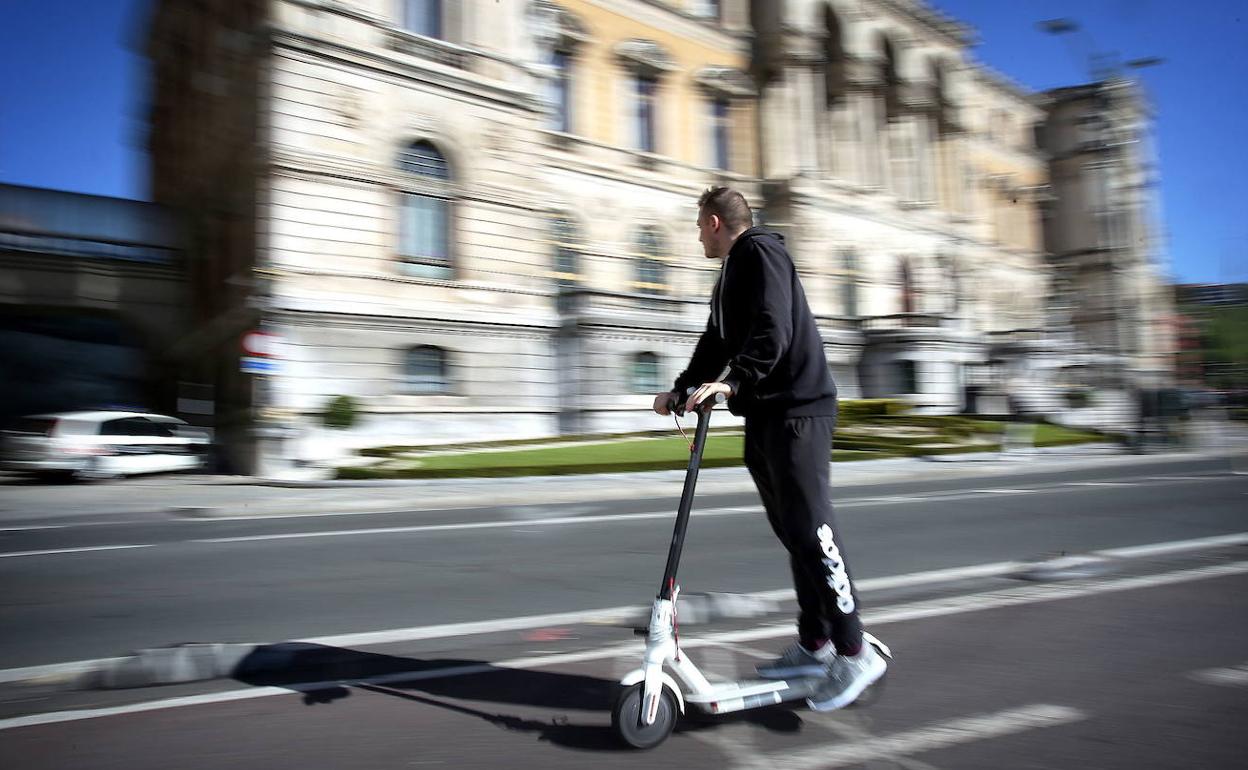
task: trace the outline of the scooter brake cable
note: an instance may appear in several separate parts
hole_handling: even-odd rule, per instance
[[[673,411],[672,415],[676,425],[685,441],[689,444],[689,450],[692,454],[694,450],[694,443],[689,441],[689,438],[683,428],[678,416]]]

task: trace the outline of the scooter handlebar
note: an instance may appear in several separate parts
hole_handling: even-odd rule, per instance
[[[679,416],[683,416],[685,412],[684,408],[688,398],[695,392],[696,387],[689,387],[686,391],[684,398],[680,397],[674,391],[670,395],[667,403],[669,410]],[[713,398],[705,400],[698,405],[698,411],[705,413],[713,409],[715,405],[723,403],[726,399],[723,393],[716,393]]]

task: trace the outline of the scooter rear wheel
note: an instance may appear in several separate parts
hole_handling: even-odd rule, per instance
[[[617,736],[628,746],[638,749],[649,749],[663,742],[672,733],[679,714],[676,698],[668,687],[663,687],[655,719],[651,725],[643,725],[641,718],[641,709],[644,685],[639,683],[621,690],[612,711],[612,727]]]

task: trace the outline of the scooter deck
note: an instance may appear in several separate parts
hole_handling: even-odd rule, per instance
[[[686,703],[708,713],[718,714],[777,704],[809,697],[827,680],[823,677],[805,677],[782,680],[750,680],[717,684],[712,689],[702,692],[685,694]]]

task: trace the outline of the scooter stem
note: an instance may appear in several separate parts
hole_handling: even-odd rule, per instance
[[[658,595],[658,599],[671,600],[673,587],[686,533],[701,461],[708,431],[711,408],[713,404],[708,403],[705,407],[697,410],[698,420],[677,516],[664,574]]]

